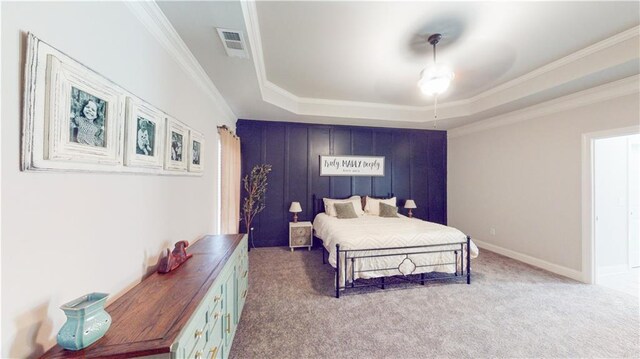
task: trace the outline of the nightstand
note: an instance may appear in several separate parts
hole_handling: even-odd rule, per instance
[[[308,247],[308,250],[311,250],[313,242],[312,226],[312,222],[289,222],[289,245],[292,252],[294,248],[303,247]]]

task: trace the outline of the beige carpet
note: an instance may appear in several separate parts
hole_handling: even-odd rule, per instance
[[[263,248],[250,251],[250,290],[230,354],[230,358],[383,358],[472,357],[477,358],[500,357],[640,357],[640,328],[638,298],[602,287],[582,284],[484,250],[472,263],[473,277],[471,285],[452,283],[432,283],[403,290],[378,290],[361,294],[347,294],[338,299],[333,297],[333,268],[322,264],[320,250],[298,250],[292,254],[287,248]]]

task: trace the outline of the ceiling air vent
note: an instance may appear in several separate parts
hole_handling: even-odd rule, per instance
[[[238,31],[218,28],[217,29],[218,34],[222,42],[226,52],[228,56],[232,57],[245,58],[249,58],[246,46],[242,32]]]

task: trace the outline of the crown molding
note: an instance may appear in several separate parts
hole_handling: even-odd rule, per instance
[[[237,117],[231,109],[215,85],[169,21],[159,7],[155,1],[126,1],[125,3],[131,11],[146,28],[155,39],[163,46],[185,71],[205,92],[210,97],[225,116],[227,120],[222,123],[235,124]]]
[[[636,26],[585,48],[559,59],[503,84],[495,87],[473,97],[472,100],[477,101],[481,99],[510,89],[568,65],[575,63],[580,60],[588,57],[616,45],[640,36],[640,26]]]
[[[605,69],[611,66],[639,57],[638,50],[638,39],[640,35],[640,26],[636,26],[530,72],[510,81],[490,89],[470,98],[451,102],[438,103],[440,120],[473,115],[487,110],[549,89],[567,82]],[[294,94],[268,80],[263,53],[258,14],[255,0],[242,0],[241,5],[256,71],[262,99],[267,102],[296,114],[306,115],[424,123],[432,120],[433,106],[415,106],[301,97]],[[621,50],[612,55],[602,52],[617,45]],[[570,66],[579,62],[580,66]],[[564,71],[568,66],[570,71]]]
[[[553,114],[560,112],[593,104],[625,96],[640,92],[640,75],[636,75],[627,78],[592,88],[559,98],[505,114],[493,117],[467,125],[455,128],[448,131],[448,138],[450,139],[464,136],[483,131]]]
[[[474,115],[503,104],[532,95],[566,82],[568,77],[577,78],[606,68],[612,64],[639,58],[637,46],[640,35],[640,25],[630,29],[546,65],[510,81],[495,87],[468,99],[439,103],[439,120]],[[264,101],[299,115],[323,116],[423,123],[432,121],[433,106],[415,106],[301,97],[294,94],[268,80],[264,59],[256,2],[252,0],[242,0],[241,5],[261,95]],[[132,12],[154,37],[174,58],[186,72],[208,95],[232,124],[237,118],[215,85],[169,21],[154,1],[145,2],[125,2]],[[606,57],[608,63],[604,64],[600,61],[588,61],[591,56],[596,57],[614,46],[624,49],[613,56]],[[571,75],[557,76],[559,71],[578,62],[584,62],[579,66],[573,66]],[[452,132],[461,134],[471,128],[472,124],[452,130]],[[573,94],[544,104],[551,104],[557,101],[571,99]],[[539,105],[523,109],[528,113]],[[511,118],[519,111],[503,115]],[[590,93],[589,89],[573,95]],[[623,83],[626,79],[612,84]],[[636,46],[623,46],[632,43]],[[598,89],[609,85],[605,85],[593,89]]]

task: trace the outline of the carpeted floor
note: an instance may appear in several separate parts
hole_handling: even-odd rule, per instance
[[[230,354],[230,358],[383,358],[472,357],[476,358],[503,357],[640,357],[640,327],[638,298],[602,287],[582,284],[484,250],[472,263],[473,277],[471,285],[452,283],[432,283],[403,290],[379,290],[362,294],[347,294],[338,299],[333,297],[334,271],[328,264],[322,265],[320,250],[298,250],[292,254],[287,248],[261,248],[250,251],[250,284],[249,293]]]

